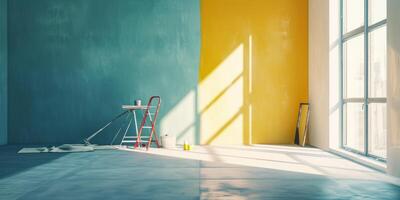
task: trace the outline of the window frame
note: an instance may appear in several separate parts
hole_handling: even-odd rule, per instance
[[[363,25],[348,32],[344,34],[344,0],[339,0],[339,15],[340,19],[339,28],[339,35],[340,39],[339,46],[339,85],[340,93],[339,91],[340,105],[339,111],[340,117],[340,123],[339,146],[344,149],[351,152],[359,154],[384,162],[386,162],[386,158],[381,157],[369,153],[368,140],[369,142],[369,124],[368,120],[369,114],[368,108],[370,103],[386,103],[388,97],[369,97],[369,55],[370,45],[369,46],[370,35],[369,34],[373,31],[379,28],[383,27],[387,25],[387,17],[384,19],[369,25],[369,0],[364,0],[364,21]],[[364,97],[360,98],[344,98],[344,93],[345,89],[344,64],[345,52],[343,47],[346,42],[360,35],[363,34],[364,38]],[[353,148],[347,147],[344,143],[345,136],[344,126],[346,118],[344,111],[344,107],[346,103],[362,103],[363,107],[364,115],[364,151],[362,152]]]

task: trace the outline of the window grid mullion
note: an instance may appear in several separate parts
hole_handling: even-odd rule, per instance
[[[368,14],[369,10],[368,6],[369,2],[369,0],[364,0],[364,152],[367,157],[369,153],[368,150],[368,135],[369,129],[368,131],[369,126],[368,115],[368,108],[369,110],[368,103],[368,99],[369,93],[368,95],[369,85],[369,70],[368,72],[369,64],[369,39],[368,35],[369,31],[368,30],[369,26]]]
[[[360,35],[360,34],[364,34],[365,30],[365,25],[364,25],[344,34],[343,35],[343,42],[347,41]],[[368,32],[372,32],[372,31],[382,27],[386,25],[387,21],[386,19],[380,21],[368,26]]]

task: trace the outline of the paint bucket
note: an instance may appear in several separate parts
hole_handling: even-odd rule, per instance
[[[142,100],[138,99],[134,101],[134,105],[137,106],[141,106],[141,101]]]
[[[167,135],[162,135],[161,138],[161,143],[163,148],[175,148],[176,146],[176,139],[174,135],[170,135],[166,134]]]

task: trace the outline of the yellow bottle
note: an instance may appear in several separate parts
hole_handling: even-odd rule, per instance
[[[183,148],[185,151],[189,149],[188,147],[189,145],[185,139],[184,143]]]

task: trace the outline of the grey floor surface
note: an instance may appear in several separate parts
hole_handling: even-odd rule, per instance
[[[400,199],[400,186],[377,180],[363,180],[347,178],[337,179],[325,176],[271,169],[228,164],[220,162],[212,162],[178,158],[134,152],[115,150],[104,150],[82,153],[64,153],[16,154],[20,147],[16,146],[0,146],[0,200],[17,199],[95,199],[99,200],[122,199],[377,199],[381,200],[388,199],[393,200]]]

